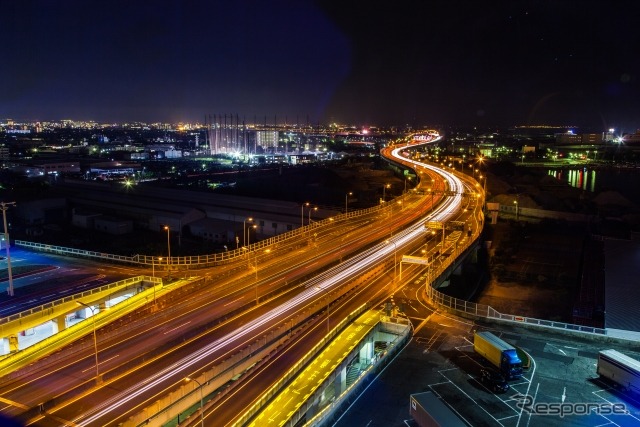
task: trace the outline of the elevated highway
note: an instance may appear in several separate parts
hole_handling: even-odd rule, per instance
[[[158,302],[163,309],[147,314],[144,319],[133,319],[124,332],[118,327],[108,340],[99,340],[103,362],[101,366],[103,381],[96,385],[92,376],[92,354],[90,344],[75,352],[65,365],[50,370],[51,360],[24,372],[16,372],[0,381],[0,393],[5,405],[1,412],[21,418],[32,425],[117,425],[152,407],[153,402],[170,393],[186,393],[184,377],[202,378],[202,384],[211,382],[222,365],[243,372],[243,367],[255,360],[254,356],[275,343],[281,345],[289,330],[300,330],[320,312],[332,312],[337,319],[349,305],[381,301],[394,291],[395,275],[390,286],[374,289],[362,278],[368,274],[387,275],[394,270],[397,255],[422,246],[428,234],[425,224],[429,221],[443,223],[458,219],[459,212],[470,204],[463,195],[471,193],[472,183],[463,183],[455,174],[420,164],[425,172],[431,174],[432,185],[439,185],[440,196],[408,193],[402,205],[392,203],[348,221],[336,220],[315,232],[301,235],[291,243],[284,242],[243,255],[227,269],[217,267],[223,274],[216,277],[205,271],[197,283]],[[318,275],[313,271],[329,268],[326,272]],[[191,390],[193,399],[197,402],[197,390]],[[231,366],[226,364],[231,358],[238,361]]]

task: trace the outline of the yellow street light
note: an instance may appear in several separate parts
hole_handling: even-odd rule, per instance
[[[248,245],[246,235],[247,228],[246,226],[246,222],[252,222],[254,218],[250,217],[243,220],[243,245]]]
[[[305,203],[301,205],[301,227],[304,227],[304,214],[303,216],[304,208],[305,206],[309,207],[309,202],[305,202]]]
[[[170,229],[169,225],[165,225],[163,228],[167,231],[167,246],[168,250],[167,265],[169,269],[170,267],[171,254],[170,249]]]
[[[345,196],[345,213],[348,213],[348,197],[354,194],[352,192],[348,192]]]
[[[385,191],[388,187],[389,189],[391,185],[389,184],[385,184],[383,187],[383,193],[382,202],[383,204],[386,200],[385,195],[386,197]]]
[[[199,381],[194,378],[189,377],[185,377],[185,382],[193,381],[198,384],[198,386],[200,390],[200,404],[201,422],[201,426],[204,427],[204,417],[203,410],[204,412],[203,403],[203,389],[202,385]]]

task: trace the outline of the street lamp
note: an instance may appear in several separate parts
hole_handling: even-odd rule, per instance
[[[167,243],[168,251],[167,264],[168,270],[170,267],[171,254],[170,249],[170,227],[167,225],[165,225],[163,229],[167,231]]]
[[[304,208],[305,206],[309,206],[309,202],[305,202],[305,203],[301,205],[301,227],[304,227],[304,218],[303,214]]]
[[[155,257],[152,257],[152,276],[155,277]],[[162,257],[158,257],[157,260],[158,258],[159,263],[161,263],[163,259]]]
[[[518,201],[516,198],[513,203],[515,204],[516,220],[517,222],[518,220]]]
[[[310,226],[311,222],[311,214],[312,210],[315,211],[319,210],[318,209],[318,207],[312,207],[314,208],[309,208],[309,212],[308,212],[309,214],[308,223]]]
[[[243,220],[243,245],[248,245],[246,235],[247,228],[246,227],[246,222],[252,222],[254,218],[250,217]]]
[[[256,304],[257,306],[259,302],[258,293],[258,253],[256,250],[255,255],[255,292]],[[265,249],[264,253],[268,254],[272,250],[268,249]]]
[[[412,179],[410,178],[412,177],[407,177],[405,178],[404,187],[404,191],[402,195],[402,211],[404,208],[404,204],[406,191],[407,181]]]
[[[92,313],[93,322],[93,333],[94,345],[95,359],[96,377],[96,381],[99,381],[99,373],[98,352],[97,341],[96,328],[96,324],[94,307],[88,305],[80,301],[76,301],[76,303],[90,309]]]
[[[385,192],[386,188],[390,188],[390,184],[385,184],[383,187],[383,193],[382,202],[383,204],[386,200],[385,195],[386,197]]]
[[[326,307],[327,317],[327,334],[329,333],[330,329],[330,315],[329,311],[330,307],[329,288],[323,288],[317,285],[316,289],[321,290],[319,291],[326,290],[327,308]]]
[[[200,390],[200,404],[201,422],[201,426],[204,427],[204,417],[203,410],[204,412],[203,403],[203,389],[202,385],[199,381],[194,378],[189,377],[185,377],[185,381],[190,382],[188,381],[193,381],[197,383]]]
[[[155,277],[155,257],[152,257],[152,275],[154,279]],[[153,283],[153,292],[154,290],[153,297],[153,301],[154,307],[156,304],[156,297],[155,280]],[[162,261],[162,257],[157,258],[160,262]]]
[[[247,250],[250,245],[250,230],[253,229],[257,229],[257,224],[256,226],[255,224],[250,227],[249,227],[247,231],[246,242]]]
[[[348,213],[348,197],[354,194],[352,192],[348,192],[345,196],[345,213]]]
[[[412,178],[408,176],[405,179],[404,186],[404,190],[405,194],[407,190],[407,181],[410,181],[411,179]]]
[[[388,244],[391,243],[394,245],[394,273],[392,291],[392,296],[395,292],[395,284],[397,276],[397,244],[395,241],[387,240],[384,242]]]

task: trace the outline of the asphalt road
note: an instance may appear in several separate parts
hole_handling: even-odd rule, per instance
[[[494,326],[488,329],[511,343],[524,349],[530,354],[533,362],[521,380],[511,382],[509,392],[496,395],[484,387],[478,380],[480,369],[489,364],[472,351],[473,330],[487,328],[471,321],[434,313],[417,299],[409,300],[410,291],[406,293],[408,312],[415,327],[415,335],[410,343],[341,417],[334,420],[337,427],[418,427],[409,415],[409,394],[434,391],[470,426],[502,426],[506,427],[525,426],[640,426],[640,397],[626,397],[612,384],[604,382],[596,376],[596,361],[598,350],[613,348],[640,360],[640,345],[632,348],[577,339],[557,334]],[[554,415],[532,414],[517,405],[525,401],[519,394],[532,397],[534,404],[562,403],[625,404],[629,413],[624,415],[600,415],[593,411],[585,415]]]

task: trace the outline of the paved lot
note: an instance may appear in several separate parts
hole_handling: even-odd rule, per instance
[[[626,399],[614,388],[602,382],[595,373],[596,355],[600,349],[617,347],[599,345],[547,334],[523,330],[518,331],[492,330],[506,340],[526,350],[531,356],[534,363],[526,372],[522,380],[511,382],[511,390],[498,396],[489,391],[477,380],[480,369],[488,363],[473,352],[472,340],[474,324],[434,314],[421,326],[419,316],[412,319],[416,327],[416,333],[411,343],[397,358],[368,388],[335,425],[340,426],[386,426],[417,426],[409,417],[409,394],[427,391],[434,391],[471,426],[592,426],[596,425],[621,426],[640,425],[640,398]],[[630,414],[620,415],[599,415],[592,411],[586,415],[533,415],[518,406],[528,394],[533,404],[548,403],[624,403]],[[635,358],[640,358],[640,353],[624,348],[617,349]]]

